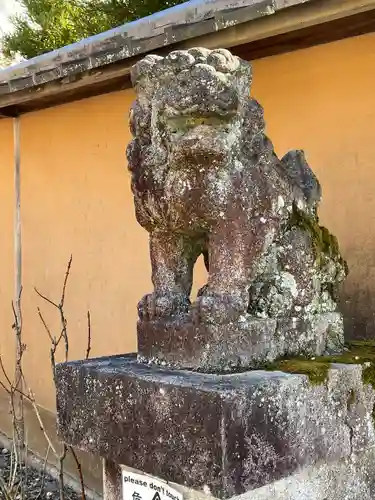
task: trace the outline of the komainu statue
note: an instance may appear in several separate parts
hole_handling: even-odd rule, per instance
[[[342,318],[337,309],[339,286],[347,274],[346,264],[341,255],[336,238],[318,223],[317,209],[321,198],[321,188],[302,151],[292,151],[279,160],[266,134],[262,106],[250,97],[251,65],[223,49],[211,50],[196,48],[171,52],[167,57],[147,56],[133,67],[132,78],[137,97],[130,114],[131,131],[134,137],[127,150],[137,220],[149,233],[154,291],[139,302],[139,340],[141,353],[178,365],[198,368],[205,363],[209,367],[217,364],[218,356],[225,365],[226,355],[218,354],[225,341],[231,344],[230,364],[256,366],[259,360],[269,360],[289,352],[319,354],[329,349],[339,349],[342,343]],[[194,263],[200,255],[204,256],[209,278],[194,304],[190,302]],[[199,362],[190,362],[181,352],[193,338],[202,346]],[[168,330],[168,342],[162,343],[163,332]],[[177,358],[170,353],[175,350],[180,352]],[[236,346],[236,338],[241,338],[241,346]]]

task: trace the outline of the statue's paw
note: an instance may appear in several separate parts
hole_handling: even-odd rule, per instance
[[[167,294],[153,293],[144,296],[138,304],[138,310],[139,318],[146,321],[161,318],[166,318],[188,312],[190,305],[190,300],[186,295],[182,294],[172,293]]]
[[[194,306],[193,315],[195,321],[199,323],[225,324],[236,321],[238,320],[240,316],[246,313],[247,305],[246,300],[234,294],[221,294],[213,293],[206,289],[204,293],[198,297]]]

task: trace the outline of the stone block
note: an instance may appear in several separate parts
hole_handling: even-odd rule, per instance
[[[313,386],[307,376],[275,372],[258,371],[217,375],[165,369],[138,363],[135,354],[60,364],[57,368],[57,392],[58,434],[65,442],[119,464],[125,465],[176,483],[210,493],[218,498],[229,498],[291,475],[304,467],[312,466],[323,460],[328,463],[347,457],[375,444],[372,414],[375,390],[362,382],[362,367],[358,365],[332,365],[326,383]]]
[[[375,466],[375,448],[370,448],[364,452],[353,453],[350,457],[329,463],[322,463],[304,468],[292,475],[239,495],[234,496],[229,500],[370,500],[375,499],[375,478],[373,473]],[[104,469],[104,481],[106,492],[106,500],[117,500],[122,497],[122,482],[121,471],[141,473],[123,466],[116,466],[110,462],[106,462]],[[168,483],[174,488],[182,493],[184,500],[216,500],[218,498],[198,490],[171,483]]]
[[[258,368],[281,357],[302,354],[309,356],[319,356],[328,351],[340,351],[344,343],[341,313],[332,312],[313,316],[308,319],[294,318],[285,319],[255,318],[249,315],[243,316],[240,321],[224,324],[196,323],[187,315],[168,320],[138,321],[138,341],[139,355],[143,360],[178,368],[185,368],[208,372],[227,371],[238,368]]]

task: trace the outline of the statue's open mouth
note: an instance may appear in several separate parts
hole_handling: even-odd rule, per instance
[[[177,113],[173,114],[167,111],[161,115],[161,120],[165,134],[164,138],[169,138],[165,143],[170,152],[173,163],[183,163],[187,161],[192,164],[201,164],[210,161],[217,164],[225,162],[230,149],[230,145],[227,139],[230,135],[234,123],[238,118],[238,113],[230,113],[223,114],[211,112],[205,113],[189,110],[191,112]]]
[[[197,140],[203,137],[210,137],[214,138],[219,135],[228,133],[230,130],[236,115],[227,113],[226,115],[212,114],[197,114],[179,115],[171,117],[164,117],[164,122],[165,130],[170,139],[174,143],[177,141],[192,139]]]
[[[168,117],[166,120],[166,124],[168,128],[172,131],[183,131],[191,129],[203,125],[221,128],[230,124],[235,116],[235,114],[220,115],[218,114],[213,114],[211,115],[183,115],[172,117]]]

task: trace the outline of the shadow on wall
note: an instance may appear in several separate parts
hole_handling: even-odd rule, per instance
[[[341,298],[341,309],[344,315],[345,338],[348,340],[357,339],[367,339],[374,338],[375,330],[375,284],[372,290],[367,282],[360,287],[351,286],[353,287],[345,286]]]
[[[348,340],[356,338],[361,339],[375,338],[375,254],[368,249],[364,253],[364,249],[352,248],[345,252],[349,267],[349,275],[346,280],[342,289],[340,307],[344,316],[345,326],[345,336]],[[365,257],[366,265],[362,264]]]

